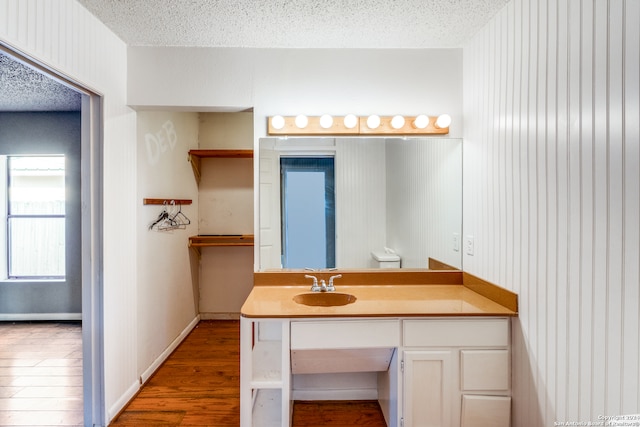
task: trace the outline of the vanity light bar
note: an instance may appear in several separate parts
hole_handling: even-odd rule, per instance
[[[424,115],[414,116],[380,116],[374,115],[357,117],[353,115],[337,117],[326,115],[317,117],[300,115],[294,116],[273,116],[268,118],[268,135],[275,135],[394,135],[439,135],[448,134],[451,119],[449,115],[444,114],[437,117]]]
[[[268,123],[268,135],[320,135],[324,134],[341,135],[359,135],[359,120],[356,116],[335,117],[328,115],[324,115],[319,117],[298,115],[296,116],[274,116],[269,118]]]

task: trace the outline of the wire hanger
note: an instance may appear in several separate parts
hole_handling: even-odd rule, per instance
[[[168,231],[178,229],[183,229],[191,223],[190,219],[182,212],[181,203],[177,203],[178,207],[177,211],[173,213],[176,209],[176,202],[172,199],[169,204],[172,206],[171,212],[167,210],[167,203],[163,201],[163,209],[155,220],[149,225],[149,230]]]
[[[186,228],[186,225],[192,224],[189,218],[182,212],[182,205],[178,203],[178,211],[173,215],[174,216],[170,219],[177,224],[178,228]]]

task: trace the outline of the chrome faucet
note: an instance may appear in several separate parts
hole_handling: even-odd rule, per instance
[[[329,282],[328,286],[324,278],[319,280],[316,276],[310,275],[305,275],[305,279],[306,278],[314,280],[310,289],[311,292],[331,292],[335,291],[334,280],[343,276],[340,274],[338,275],[334,275],[329,278]]]

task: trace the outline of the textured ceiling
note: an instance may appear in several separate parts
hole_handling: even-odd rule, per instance
[[[180,0],[77,0],[130,46],[185,46],[283,48],[430,48],[459,47],[479,30],[509,0]],[[81,100],[79,93],[14,60],[0,52],[0,111],[79,111]]]
[[[81,107],[81,94],[49,78],[37,71],[19,62],[0,52],[0,111],[79,111]]]
[[[77,0],[130,46],[173,46],[287,48],[426,48],[459,47],[479,30],[509,0],[180,0]]]

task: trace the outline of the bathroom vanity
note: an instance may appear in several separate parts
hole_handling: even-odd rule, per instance
[[[510,318],[517,315],[517,297],[510,292],[461,272],[403,271],[386,272],[340,272],[344,276],[336,282],[336,291],[311,293],[303,272],[255,273],[255,286],[241,310],[241,426],[290,426],[293,400],[378,399],[389,426],[441,426],[508,427],[510,420]],[[354,383],[357,378],[374,379],[373,388],[366,389],[334,387],[341,378]],[[309,379],[321,385],[311,392],[303,386]]]

